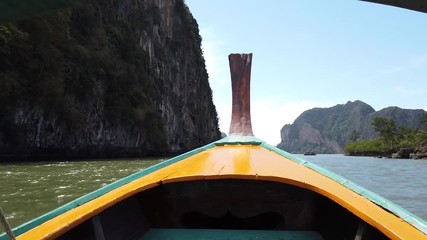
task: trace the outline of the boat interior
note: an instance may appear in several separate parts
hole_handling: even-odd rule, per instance
[[[224,179],[220,180],[203,180],[179,182],[163,184],[136,194],[109,208],[74,228],[58,238],[62,240],[75,239],[139,239],[143,240],[160,239],[227,239],[231,236],[235,239],[326,239],[389,239],[385,235],[333,201],[313,191],[287,184],[269,181],[236,179]]]

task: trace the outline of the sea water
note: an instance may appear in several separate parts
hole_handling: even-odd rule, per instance
[[[0,204],[11,226],[15,227],[27,221],[39,216],[83,195],[147,167],[163,161],[163,159],[118,159],[112,160],[53,162],[35,163],[6,163],[0,164]],[[427,160],[389,159],[382,159],[370,157],[350,157],[336,154],[330,155],[319,154],[315,156],[296,155],[328,169],[382,196],[403,207],[423,219],[427,221]]]

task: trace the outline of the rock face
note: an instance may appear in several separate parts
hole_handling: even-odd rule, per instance
[[[303,153],[307,151],[311,151],[317,153],[343,153],[343,148],[349,140],[353,137],[352,135],[356,133],[358,139],[370,139],[378,136],[371,124],[373,118],[376,117],[391,119],[395,122],[397,126],[403,126],[411,128],[423,128],[420,120],[421,116],[427,112],[423,110],[415,110],[403,109],[396,107],[390,107],[377,111],[367,104],[361,101],[349,102],[342,104],[329,108],[316,108],[305,111],[295,120],[293,124],[288,124],[283,127],[281,131],[281,142],[278,147],[287,151],[295,153]]]
[[[5,159],[9,156],[28,157],[108,157],[161,155],[189,150],[220,138],[217,117],[201,47],[198,25],[182,0],[131,0],[115,1],[89,0],[83,5],[8,25],[0,29],[0,38],[5,41],[0,47],[0,112],[0,153]]]
[[[422,142],[420,146],[419,146],[415,149],[413,154],[412,154],[411,158],[416,159],[427,159],[427,140],[423,142]]]

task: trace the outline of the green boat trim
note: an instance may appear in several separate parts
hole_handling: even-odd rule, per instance
[[[405,209],[385,198],[335,173],[329,170],[311,162],[270,145],[264,142],[262,145],[263,147],[291,160],[307,167],[327,177],[351,190],[360,195],[366,198],[385,209],[407,222],[411,224],[418,229],[427,235],[427,222]]]

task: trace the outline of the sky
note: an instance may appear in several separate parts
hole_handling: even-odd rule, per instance
[[[360,100],[368,104],[378,111],[386,107],[393,106],[410,109],[427,109],[427,14],[395,7],[354,0],[214,0],[184,0],[198,23],[202,40],[202,47],[213,95],[213,100],[218,113],[220,130],[228,135],[231,116],[231,81],[227,56],[231,53],[253,53],[251,81],[251,116],[254,135],[272,145],[280,143],[280,130],[286,124],[291,124],[304,111],[317,107],[330,107],[350,101]]]

